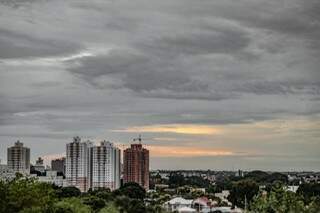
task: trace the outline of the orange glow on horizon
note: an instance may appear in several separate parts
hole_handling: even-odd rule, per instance
[[[135,133],[135,132],[156,133],[172,133],[181,134],[202,135],[214,135],[222,133],[222,129],[215,126],[203,125],[180,124],[169,124],[167,125],[160,125],[140,126],[130,127],[125,129],[119,130],[112,130],[115,132],[131,132]]]
[[[205,148],[191,147],[170,146],[169,146],[147,146],[150,151],[152,156],[159,157],[185,157],[214,156],[229,156],[234,154],[233,152],[225,150],[209,149]]]

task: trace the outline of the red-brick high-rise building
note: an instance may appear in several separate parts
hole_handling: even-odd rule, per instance
[[[149,189],[149,150],[148,150],[144,148],[143,147],[141,143],[137,144],[131,144],[131,147],[124,150],[124,154],[123,177],[124,183],[131,182],[135,182],[146,189],[146,190]],[[141,138],[139,138],[139,141],[141,141]]]

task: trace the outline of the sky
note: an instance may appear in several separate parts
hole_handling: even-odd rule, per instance
[[[127,146],[140,134],[151,155],[150,169],[173,169],[252,170],[256,169],[278,171],[320,170],[320,0],[108,0],[0,0],[0,158],[6,163],[6,149],[18,139],[31,149],[32,162],[41,155],[48,163],[51,159],[65,155],[65,145],[78,135],[84,140],[88,139],[97,143],[102,140],[109,140],[122,148]]]

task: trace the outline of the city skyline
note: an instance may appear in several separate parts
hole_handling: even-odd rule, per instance
[[[6,149],[18,140],[31,149],[31,163],[41,156],[47,161],[65,155],[65,146],[75,136],[98,143],[106,139],[119,146],[128,145],[140,134],[150,153],[150,169],[268,170],[273,171],[285,171],[320,170],[320,13],[320,2],[316,0],[225,0],[221,1],[167,0],[93,0],[89,2],[76,0],[13,0],[0,2],[0,157],[3,163],[7,158]]]

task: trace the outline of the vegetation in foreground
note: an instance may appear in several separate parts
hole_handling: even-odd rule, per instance
[[[38,181],[32,178],[26,178],[18,177],[10,181],[0,181],[0,213],[82,213],[146,213],[160,213],[162,209],[155,205],[147,207],[144,203],[144,198],[147,196],[145,190],[136,183],[127,183],[119,189],[112,192],[108,189],[101,189],[85,193],[81,193],[76,187],[67,187],[61,188],[50,184],[38,182]]]
[[[247,177],[222,184],[207,187],[206,193],[190,192],[191,185],[176,186],[176,191],[173,195],[161,190],[156,192],[148,193],[136,183],[127,183],[119,189],[112,192],[107,189],[102,189],[81,193],[76,187],[57,187],[53,185],[39,182],[32,178],[24,178],[18,175],[14,180],[0,180],[0,213],[105,213],[163,213],[162,204],[175,196],[181,196],[189,199],[193,199],[201,196],[205,196],[217,201],[213,194],[227,187],[230,192],[228,200],[232,202],[234,206],[244,208],[251,213],[320,213],[320,183],[305,183],[301,185],[296,193],[285,190],[284,180],[274,179],[272,181],[264,182],[254,177]],[[172,181],[171,184],[180,182],[185,180]],[[262,183],[266,186],[261,188]],[[175,177],[171,180],[175,180],[178,177]],[[198,185],[199,180],[195,179]],[[220,203],[222,206],[226,203]]]

